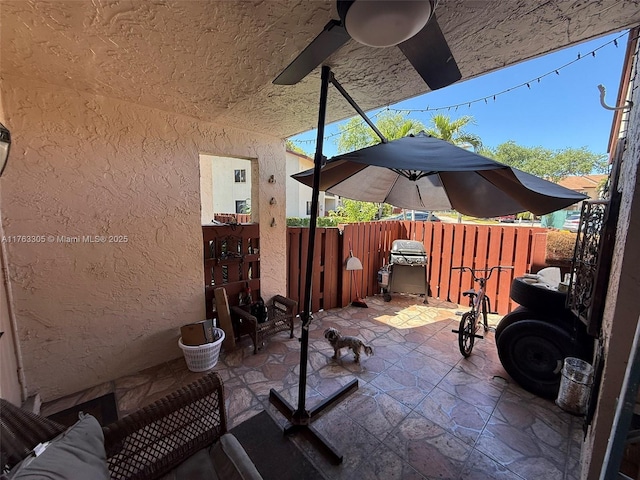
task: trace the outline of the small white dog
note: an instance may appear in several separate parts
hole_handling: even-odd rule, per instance
[[[341,348],[346,347],[351,349],[355,356],[355,362],[360,363],[360,353],[362,349],[367,356],[370,356],[374,354],[372,346],[365,345],[363,341],[356,337],[350,336],[342,336],[338,330],[332,327],[326,329],[324,332],[324,336],[330,343],[334,350],[333,359],[337,359],[340,355]]]

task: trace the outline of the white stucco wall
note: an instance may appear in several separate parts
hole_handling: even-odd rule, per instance
[[[287,200],[286,213],[287,217],[295,217],[304,218],[309,216],[306,213],[306,201],[310,201],[312,189],[290,177],[292,175],[313,167],[313,161],[299,156],[287,150],[286,155],[286,160],[287,178],[286,182]]]
[[[251,202],[252,183],[251,176],[252,161],[246,159],[216,156],[212,155],[201,155],[201,159],[208,160],[211,170],[213,201],[213,209],[215,213],[236,213],[236,201],[246,201],[250,206]],[[234,170],[245,170],[245,175],[246,181],[243,183],[235,183]]]
[[[2,179],[2,212],[6,236],[31,236],[44,241],[7,244],[8,262],[29,391],[40,392],[44,402],[181,356],[177,343],[180,325],[203,319],[204,305],[199,174],[199,153],[256,159],[253,218],[261,223],[261,274],[264,297],[286,291],[285,210],[285,149],[281,139],[201,122],[185,117],[102,97],[7,77],[0,84],[6,121],[13,137],[11,164]],[[282,199],[278,205],[260,208],[272,195]],[[100,244],[83,241],[82,236],[100,236]],[[269,227],[270,218],[277,218],[280,228]],[[277,181],[272,185],[265,180],[273,174]],[[77,242],[61,241],[67,237]]]
[[[292,175],[314,167],[313,160],[307,157],[303,157],[291,152],[287,151],[286,155],[287,163],[287,183],[286,187],[287,197],[287,204],[286,213],[287,217],[309,218],[311,216],[307,212],[307,202],[311,202],[312,189],[290,177]],[[333,207],[329,208],[325,199],[325,193],[320,191],[319,198],[319,216],[324,216],[328,210],[335,209],[335,199],[330,202]],[[336,199],[339,197],[332,197]]]

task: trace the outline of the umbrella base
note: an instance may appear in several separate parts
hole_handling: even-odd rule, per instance
[[[358,389],[358,379],[353,380],[310,410],[299,411],[294,409],[276,390],[270,389],[269,402],[286,417],[290,424],[283,432],[287,435],[300,432],[306,435],[313,445],[330,459],[336,465],[341,464],[343,459],[343,455],[331,445],[332,444],[314,428],[311,424],[316,418],[322,414],[324,410],[330,408],[352,392]]]

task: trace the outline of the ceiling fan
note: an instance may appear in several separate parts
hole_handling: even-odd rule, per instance
[[[337,0],[337,9],[340,20],[330,20],[322,31],[278,76],[272,83],[280,85],[292,85],[297,83],[352,38],[362,44],[378,48],[398,46],[432,91],[453,83],[461,78],[461,74],[436,19],[434,12],[437,0]]]

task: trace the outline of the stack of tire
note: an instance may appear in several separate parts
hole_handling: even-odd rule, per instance
[[[566,293],[539,287],[527,283],[520,278],[515,278],[512,283],[510,295],[520,306],[502,319],[495,331],[495,337],[499,358],[505,370],[518,384],[528,391],[542,397],[553,399],[557,397],[561,379],[561,371],[566,357],[576,357],[590,362],[593,350],[593,338],[589,336],[583,323],[565,307]]]

